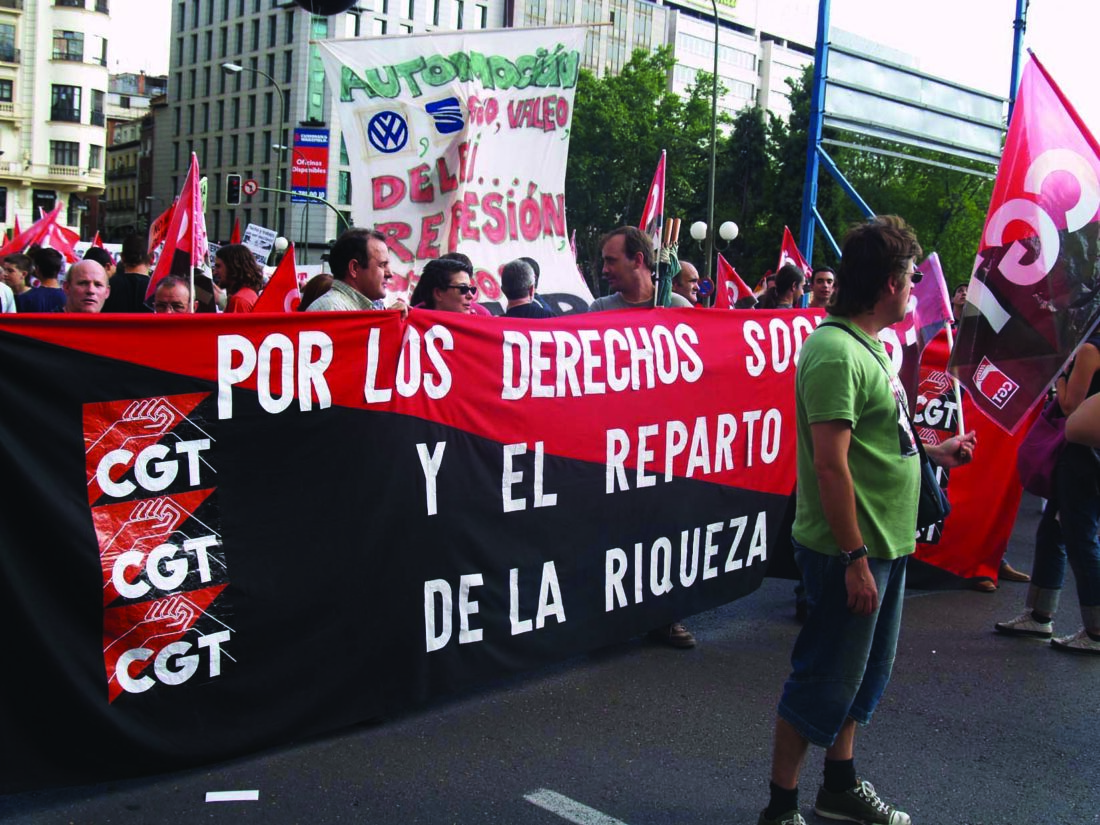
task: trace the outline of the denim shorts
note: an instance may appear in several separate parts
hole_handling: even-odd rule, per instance
[[[849,717],[862,726],[869,722],[890,678],[901,620],[907,556],[892,560],[867,558],[878,590],[880,607],[868,616],[854,616],[848,609],[844,567],[838,557],[821,554],[794,542],[794,553],[806,589],[810,611],[792,652],[792,672],[785,685],[778,709],[778,714],[811,743],[826,748],[833,744],[842,726]]]

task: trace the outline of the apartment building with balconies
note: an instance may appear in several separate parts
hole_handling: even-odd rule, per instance
[[[99,196],[104,192],[105,174],[106,116],[109,0],[0,0],[0,227],[11,228],[17,217],[24,228],[39,217],[40,210],[52,210],[59,200],[64,206],[61,221],[77,229],[94,231]]]

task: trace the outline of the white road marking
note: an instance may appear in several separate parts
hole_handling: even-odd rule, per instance
[[[582,804],[565,796],[546,789],[539,789],[523,796],[527,801],[577,825],[627,825],[621,821]]]
[[[205,801],[209,803],[212,802],[229,802],[258,801],[259,795],[259,790],[243,790],[239,791],[212,791],[206,793]]]

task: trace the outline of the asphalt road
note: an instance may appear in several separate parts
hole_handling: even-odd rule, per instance
[[[692,651],[677,651],[634,640],[565,663],[445,699],[381,722],[203,769],[135,780],[0,797],[0,821],[44,825],[78,823],[365,823],[372,825],[532,823],[536,825],[640,825],[754,822],[766,799],[774,708],[796,631],[790,582],[769,580],[756,594],[688,621],[701,644]],[[991,625],[1020,611],[1027,585],[1005,583],[989,596],[968,590],[909,592],[894,678],[873,723],[858,737],[856,769],[921,825],[1023,825],[1100,822],[1100,721],[1096,718],[1100,657],[1060,654],[1041,641],[994,636]],[[1038,503],[1026,496],[1007,557],[1017,566],[1029,570]],[[823,822],[808,812],[820,780],[821,751],[811,750],[801,794],[808,822]],[[1073,633],[1080,625],[1071,578],[1055,633]],[[208,792],[255,791],[254,801],[207,802]]]

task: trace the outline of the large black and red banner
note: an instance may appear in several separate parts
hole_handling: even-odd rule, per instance
[[[0,320],[0,470],[0,604],[7,678],[0,680],[0,791],[118,777],[200,763],[364,721],[444,692],[611,644],[753,592],[774,558],[784,556],[780,526],[794,482],[793,378],[799,346],[821,318],[817,311],[631,311],[525,321],[416,310],[403,322],[396,312],[175,316],[8,316]],[[981,434],[976,462],[953,472],[948,489],[955,507],[943,530],[926,535],[918,556],[961,576],[992,574],[1019,500],[1008,437],[971,411],[969,421],[1004,436],[1000,444]],[[922,385],[916,425],[947,435],[956,424],[943,354]]]
[[[3,732],[0,786],[5,790],[78,782],[193,764],[348,725],[456,688],[586,651],[746,595],[761,582],[794,479],[793,377],[797,350],[817,319],[805,313],[702,313],[683,310],[606,313],[530,322],[415,311],[405,323],[394,313],[147,317],[15,316],[1,321],[0,461],[6,486],[0,509],[0,597],[8,668],[0,696]]]

